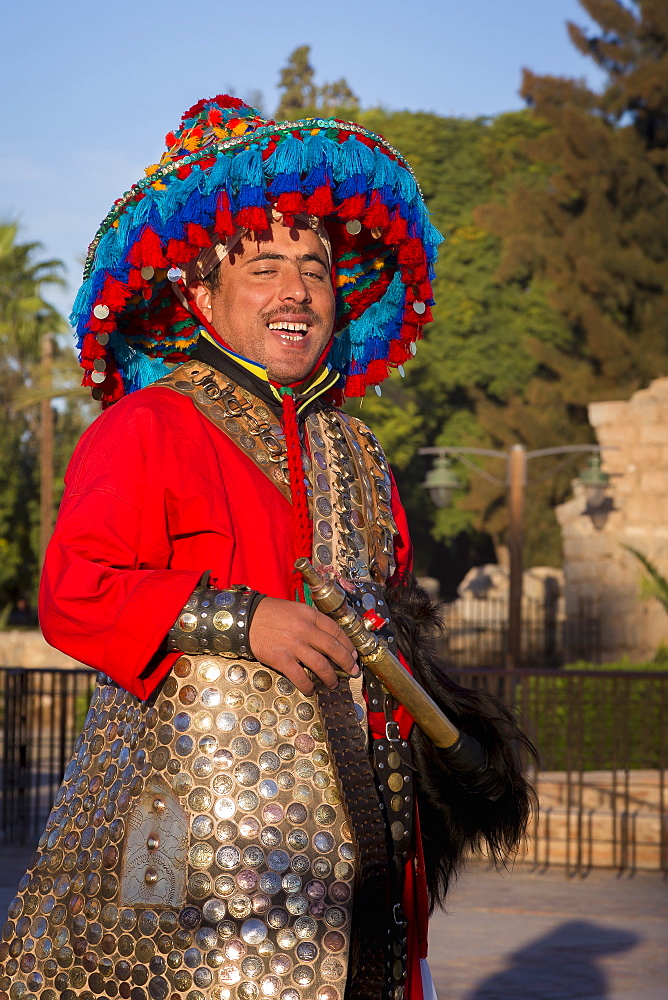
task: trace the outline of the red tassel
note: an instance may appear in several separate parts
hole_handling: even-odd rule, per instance
[[[237,231],[233,221],[227,192],[222,191],[218,198],[214,224],[215,231],[219,236],[226,237],[232,236]]]
[[[339,217],[345,220],[357,219],[361,219],[365,210],[365,195],[359,194],[343,200],[338,209],[338,213]]]
[[[385,234],[385,241],[387,244],[396,245],[403,243],[407,238],[408,232],[406,220],[396,210],[392,217],[389,228]]]
[[[128,252],[126,260],[131,266],[140,268],[148,265],[158,268],[169,267],[168,262],[164,256],[159,236],[147,225],[140,237],[135,241]]]
[[[331,188],[327,185],[322,185],[314,190],[306,203],[306,211],[321,218],[334,212],[335,208],[332,196]]]
[[[292,214],[304,212],[304,196],[299,192],[284,192],[278,196],[276,203],[276,210],[284,214]]]
[[[377,227],[383,229],[389,226],[390,222],[389,212],[387,206],[381,201],[377,190],[373,190],[369,206],[364,214],[363,219],[364,225],[369,229]]]
[[[166,249],[166,255],[169,261],[174,262],[175,266],[179,266],[188,262],[199,253],[199,247],[183,240],[170,240]]]
[[[264,232],[267,229],[268,223],[267,215],[265,209],[258,206],[241,209],[233,219],[237,227],[247,228],[252,231]]]
[[[207,230],[202,226],[196,223],[189,223],[186,227],[186,235],[188,242],[200,248],[209,247],[211,244],[211,239]]]

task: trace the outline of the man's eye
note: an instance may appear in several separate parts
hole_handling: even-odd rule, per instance
[[[316,271],[305,271],[301,273],[306,277],[310,277],[314,278],[318,280],[324,280],[324,274]]]

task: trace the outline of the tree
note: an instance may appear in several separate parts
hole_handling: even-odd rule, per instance
[[[0,418],[2,422],[0,457],[0,609],[18,596],[34,597],[37,579],[39,542],[39,456],[40,424],[36,403],[65,393],[73,384],[74,354],[54,341],[54,365],[46,386],[41,364],[42,343],[67,328],[67,324],[54,307],[42,297],[44,287],[63,284],[63,266],[58,260],[39,260],[41,244],[17,242],[18,228],[13,222],[0,223]],[[55,413],[56,433],[55,496],[60,499],[64,467],[74,444],[87,422],[87,415],[76,402],[70,401]]]
[[[561,410],[563,426],[583,424],[585,404],[595,399],[624,397],[668,368],[668,340],[665,319],[668,302],[668,9],[662,0],[640,0],[632,9],[615,0],[579,0],[592,19],[600,25],[600,32],[591,36],[569,23],[570,38],[581,52],[592,57],[609,77],[600,95],[593,92],[580,81],[524,73],[522,91],[536,119],[550,127],[525,145],[526,155],[540,177],[540,184],[521,179],[502,203],[485,207],[477,216],[480,222],[503,239],[504,252],[499,279],[518,282],[527,289],[542,288],[569,331],[564,342],[548,345],[532,342],[529,349],[539,365],[536,379],[527,391],[527,401]]]
[[[415,170],[435,224],[445,236],[436,267],[434,323],[427,327],[415,359],[406,368],[405,381],[394,375],[383,388],[383,397],[364,400],[363,416],[376,430],[398,473],[402,493],[415,531],[416,563],[421,571],[443,576],[442,565],[454,559],[457,567],[445,582],[450,588],[470,565],[461,560],[491,560],[495,556],[484,534],[491,535],[499,552],[504,543],[508,517],[505,490],[460,466],[456,469],[468,488],[448,510],[435,511],[420,486],[428,464],[415,457],[419,446],[437,444],[505,449],[517,441],[533,449],[570,441],[548,412],[526,420],[526,391],[541,367],[530,347],[534,341],[548,348],[566,342],[568,329],[549,304],[543,290],[515,280],[499,281],[495,275],[501,259],[501,241],[476,221],[475,208],[495,195],[502,197],[520,178],[541,177],[523,152],[524,143],[547,130],[526,112],[503,115],[495,119],[451,119],[423,113],[389,113],[376,109],[360,114],[361,123],[384,136],[404,153]],[[527,554],[532,563],[560,562],[560,535],[550,508],[569,492],[571,474],[565,472],[531,491],[527,520]],[[487,470],[503,480],[503,467],[486,463]],[[447,551],[433,545],[436,539],[447,545]]]
[[[310,54],[310,46],[302,45],[293,50],[286,65],[280,72],[279,89],[283,91],[276,115],[276,120],[288,120],[320,115],[342,117],[356,110],[360,106],[357,98],[344,78],[317,87],[314,82],[314,70],[309,60]]]
[[[313,82],[314,72],[309,60],[310,46],[303,45],[294,49],[288,58],[287,64],[280,72],[280,78],[279,89],[283,91],[276,115],[277,120],[289,120],[307,116],[306,112],[315,107],[316,99],[316,89]]]

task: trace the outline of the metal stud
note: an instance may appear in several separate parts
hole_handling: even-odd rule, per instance
[[[346,224],[346,228],[347,232],[351,235],[357,235],[361,232],[362,228],[362,224],[359,220],[353,219],[355,220],[349,220]]]
[[[109,307],[103,304],[99,304],[94,307],[93,313],[96,319],[103,320],[108,317],[110,312]]]

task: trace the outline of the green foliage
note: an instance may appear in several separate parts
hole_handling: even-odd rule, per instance
[[[526,397],[561,412],[561,424],[578,428],[583,407],[593,399],[625,397],[652,378],[665,372],[668,365],[668,340],[665,323],[668,292],[668,14],[663,0],[647,0],[631,9],[616,0],[580,0],[601,31],[589,37],[575,25],[568,26],[573,43],[609,74],[601,95],[590,90],[580,81],[524,73],[522,93],[533,110],[534,120],[550,126],[523,147],[539,183],[520,178],[506,196],[478,212],[479,221],[503,239],[504,252],[498,278],[543,291],[568,328],[568,337],[562,343],[528,345],[539,366]]]
[[[521,176],[528,184],[539,184],[545,172],[530,163],[523,151],[525,142],[544,133],[547,127],[524,112],[502,115],[495,119],[452,119],[424,113],[373,111],[360,112],[358,119],[401,149],[415,170],[435,224],[445,236],[436,267],[434,323],[425,329],[425,338],[407,369],[399,402],[404,413],[415,415],[401,440],[402,453],[435,444],[508,449],[513,443],[524,443],[530,450],[573,441],[572,433],[560,438],[563,426],[548,413],[535,413],[526,390],[541,369],[532,347],[534,343],[553,350],[569,342],[568,327],[549,305],[545,292],[512,279],[501,283],[495,275],[501,260],[501,241],[476,221],[476,208],[496,194],[502,198]],[[501,544],[508,526],[505,490],[459,465],[456,472],[468,486],[450,509],[435,511],[419,487],[429,463],[416,458],[417,473],[410,477],[393,444],[397,436],[386,433],[387,412],[371,401],[364,413],[400,471],[399,482],[412,524],[428,522],[432,529],[417,547],[417,564],[427,564],[434,539],[451,543],[463,532],[488,532]],[[526,530],[528,562],[557,564],[560,560],[560,538],[551,507],[569,492],[571,473],[566,472],[530,491]],[[503,482],[506,473],[501,462],[485,459],[484,469]],[[394,375],[385,385],[393,403],[396,397]],[[550,467],[540,463],[536,479]],[[582,428],[578,440],[587,440],[588,429]]]
[[[656,768],[661,766],[663,751],[661,740],[664,722],[662,708],[668,676],[664,664],[623,662],[602,666],[580,662],[547,676],[526,676],[518,688],[518,707],[538,748],[541,768],[546,771],[577,770],[590,771],[623,768]]]
[[[5,608],[20,595],[34,603],[37,585],[39,534],[39,416],[35,404],[42,399],[65,394],[73,390],[75,362],[73,351],[55,346],[54,364],[47,373],[41,367],[41,348],[43,338],[68,329],[64,320],[42,296],[44,286],[63,283],[61,262],[39,259],[40,244],[17,242],[18,229],[13,223],[0,223],[0,417],[2,424],[0,435],[0,609]],[[55,499],[60,500],[64,470],[74,445],[90,418],[85,405],[72,399],[55,412],[54,457]]]
[[[645,554],[631,546],[623,545],[624,548],[637,558],[646,571],[646,575],[643,580],[642,588],[644,595],[654,597],[660,602],[664,609],[668,611],[668,579],[662,575],[656,566]]]
[[[275,115],[276,120],[289,120],[321,115],[326,116],[334,116],[347,119],[348,114],[355,112],[360,105],[357,98],[344,78],[319,86],[314,83],[315,72],[310,62],[310,46],[304,45],[296,47],[288,58],[287,64],[280,72],[279,88],[282,92],[280,102]]]

